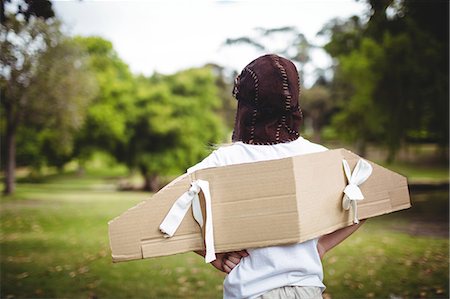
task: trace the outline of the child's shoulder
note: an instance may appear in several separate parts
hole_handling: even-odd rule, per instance
[[[318,152],[327,151],[328,149],[328,148],[320,144],[312,142],[302,137],[300,137],[294,142],[298,142],[300,143],[299,145],[312,152]]]

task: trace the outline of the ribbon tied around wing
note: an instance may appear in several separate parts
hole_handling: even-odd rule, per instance
[[[363,200],[364,196],[358,186],[365,182],[372,173],[372,168],[371,164],[361,158],[357,163],[352,174],[349,164],[344,158],[342,162],[343,163],[344,171],[348,181],[348,185],[344,188],[344,195],[343,199],[342,206],[344,210],[349,210],[351,206],[353,212],[354,218],[353,222],[356,224],[359,223],[357,212],[357,201]]]
[[[190,207],[192,207],[192,210],[194,218],[201,228],[205,227],[205,236],[204,240],[206,249],[205,262],[209,263],[216,259],[214,244],[213,228],[212,219],[211,199],[208,181],[200,180],[196,180],[191,183],[190,189],[183,194],[177,199],[160,225],[159,229],[163,232],[165,237],[169,238],[173,236],[180,225]],[[206,222],[203,218],[199,196],[200,191],[203,192],[206,210]]]

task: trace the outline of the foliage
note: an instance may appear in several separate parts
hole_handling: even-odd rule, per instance
[[[144,175],[147,189],[155,190],[159,188],[159,176],[183,172],[188,167],[197,162],[208,153],[208,144],[222,142],[224,132],[223,121],[215,114],[220,108],[221,99],[218,97],[217,78],[209,68],[187,70],[168,76],[156,74],[149,78],[142,76],[133,76],[126,65],[118,56],[110,42],[98,37],[79,37],[75,40],[89,52],[89,66],[96,76],[99,88],[99,92],[88,109],[86,121],[77,138],[77,156],[85,161],[96,149],[108,152],[120,162],[124,162],[131,169],[137,168]]]
[[[98,92],[88,108],[85,123],[76,136],[76,151],[75,156],[80,159],[82,163],[91,156],[95,150],[102,150],[106,152],[113,153],[117,151],[117,148],[128,142],[129,138],[126,132],[126,127],[127,119],[131,118],[130,111],[134,105],[135,93],[135,79],[128,67],[118,56],[113,48],[112,43],[100,37],[76,37],[75,40],[78,45],[86,50],[89,56],[87,64],[90,69],[95,75],[95,80],[98,86]]]
[[[2,0],[0,4],[0,18],[2,26],[7,23],[7,22],[12,16],[6,14],[6,7],[16,6],[15,12],[15,16],[22,16],[28,22],[29,19],[34,16],[39,18],[46,19],[52,18],[55,15],[52,7],[52,3],[48,0]]]
[[[373,93],[379,79],[379,74],[373,71],[374,68],[380,67],[384,59],[384,53],[382,48],[370,39],[366,38],[362,40],[360,48],[340,58],[340,71],[335,80],[345,80],[345,83],[353,86],[353,91],[348,99],[340,101],[341,111],[333,118],[333,125],[338,132],[347,140],[359,140],[360,142],[358,151],[364,156],[365,141],[377,140],[385,130],[383,123],[385,115],[379,108],[373,98]]]
[[[158,188],[158,175],[176,174],[183,172],[190,166],[196,163],[210,151],[209,146],[223,141],[225,130],[222,120],[214,112],[220,108],[220,100],[215,82],[215,77],[209,68],[203,69],[191,69],[168,76],[155,75],[149,79],[140,76],[137,82],[137,97],[134,110],[130,116],[127,128],[127,135],[130,139],[124,151],[128,160],[124,161],[131,167],[137,167],[146,179],[146,187],[154,190]]]
[[[16,157],[16,139],[26,144],[17,144],[19,147],[30,148],[29,141],[21,136],[17,136],[17,131],[32,133],[39,135],[40,144],[33,145],[34,149],[25,155],[39,154],[33,157],[36,161],[43,161],[60,167],[70,156],[72,149],[72,132],[80,127],[84,117],[84,111],[95,89],[89,73],[84,66],[84,57],[80,48],[76,46],[72,40],[63,36],[60,31],[59,24],[56,20],[43,20],[32,16],[27,22],[14,18],[9,18],[7,24],[1,27],[0,36],[0,45],[2,54],[0,58],[1,69],[0,78],[0,86],[2,94],[1,112],[5,117],[1,133],[6,141],[3,145],[6,153],[6,185],[5,192],[12,192],[13,188],[15,161]],[[37,162],[33,166],[39,166]]]
[[[335,57],[339,55],[343,55],[348,54],[357,48],[360,44],[361,40],[363,36],[363,32],[365,24],[363,24],[361,19],[357,16],[353,16],[348,19],[344,20],[336,18],[329,21],[318,33],[318,35],[331,37],[331,41],[325,45],[325,49],[331,56]]]
[[[110,42],[98,37],[78,37],[73,40],[64,39],[55,23],[53,40],[56,46],[46,46],[39,55],[27,75],[23,67],[12,73],[27,78],[28,86],[16,86],[17,93],[23,100],[19,100],[21,124],[18,128],[18,138],[20,165],[30,165],[36,167],[46,164],[61,167],[73,157],[77,157],[82,162],[88,159],[94,152],[99,150],[109,153],[121,162],[125,162],[130,169],[138,168],[146,178],[147,188],[155,189],[159,187],[157,180],[160,175],[177,174],[201,159],[211,150],[207,146],[223,141],[225,130],[222,119],[215,114],[221,107],[221,100],[218,95],[217,83],[219,76],[213,74],[211,68],[187,70],[167,77],[157,74],[150,78],[133,76],[126,65],[118,56]],[[36,28],[36,36],[44,34],[44,29]],[[99,87],[94,94],[93,85]],[[11,99],[12,90],[8,90],[8,95]],[[16,58],[17,54],[4,57]],[[86,105],[93,95],[90,105]]]
[[[448,5],[447,1],[387,1],[368,1],[371,6],[371,15],[367,24],[363,24],[358,18],[354,17],[344,22],[335,19],[322,30],[322,34],[330,34],[331,40],[324,48],[338,61],[333,84],[333,93],[339,102],[342,110],[335,117],[334,122],[342,136],[355,141],[360,141],[362,152],[366,142],[372,140],[386,145],[389,150],[389,160],[393,160],[398,150],[404,143],[414,141],[432,141],[448,147]]]
[[[127,192],[123,193],[112,190],[110,174],[105,172],[108,179],[87,174],[84,178],[69,174],[48,178],[40,184],[19,183],[15,200],[4,198],[0,209],[2,232],[0,243],[1,298],[86,298],[222,298],[222,283],[225,276],[193,253],[114,264],[111,261],[107,232],[107,222],[134,205],[150,197],[148,193]],[[448,282],[448,238],[409,234],[407,228],[426,227],[439,215],[443,216],[448,210],[448,193],[438,198],[418,197],[412,209],[416,209],[416,218],[405,216],[404,212],[378,217],[365,223],[361,229],[324,257],[325,293],[333,298],[387,298],[391,297],[414,298],[448,298],[449,293]],[[441,224],[448,229],[448,219]]]
[[[74,134],[83,125],[86,109],[96,91],[96,85],[90,72],[85,66],[85,55],[80,48],[72,40],[67,39],[60,42],[57,46],[49,48],[40,59],[33,88],[30,92],[30,97],[34,100],[27,104],[27,111],[33,115],[27,115],[23,125],[36,130],[42,140],[40,154],[44,157],[35,159],[52,166],[61,167],[71,159],[74,148]]]
[[[221,106],[217,109],[217,112],[224,121],[226,125],[228,130],[232,130],[234,126],[236,113],[237,103],[236,99],[232,95],[232,91],[234,84],[234,79],[238,74],[234,71],[229,74],[225,68],[219,65],[211,63],[204,66],[211,69],[216,79],[215,84],[218,90],[218,95],[221,101]]]
[[[304,118],[307,124],[307,120],[311,120],[311,125],[313,132],[313,141],[319,143],[321,140],[321,132],[323,127],[326,123],[326,121],[333,109],[335,105],[332,101],[328,85],[316,84],[311,88],[303,91],[301,97],[301,105]]]
[[[229,46],[243,44],[249,45],[259,51],[264,52],[273,52],[292,60],[300,66],[298,70],[299,71],[300,79],[303,83],[303,68],[311,60],[310,52],[315,46],[310,43],[305,36],[294,27],[281,27],[279,28],[255,28],[256,33],[254,37],[250,37],[244,36],[236,38],[229,38],[225,40],[224,45]],[[277,44],[282,44],[281,48],[275,48]]]

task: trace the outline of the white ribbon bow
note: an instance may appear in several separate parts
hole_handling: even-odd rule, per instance
[[[354,224],[360,223],[357,216],[357,205],[356,201],[365,199],[359,187],[357,187],[368,179],[372,172],[372,166],[366,161],[361,158],[358,162],[352,174],[350,168],[350,167],[347,161],[344,158],[343,163],[344,171],[346,175],[348,181],[348,185],[344,188],[344,195],[342,205],[344,210],[348,210],[352,207],[354,215]]]
[[[202,228],[206,225],[205,230],[205,245],[206,249],[205,262],[208,263],[216,259],[214,244],[213,227],[212,220],[211,199],[209,187],[209,182],[202,180],[196,180],[191,183],[190,189],[178,198],[172,206],[159,228],[165,235],[165,237],[169,238],[173,236],[178,228],[190,207],[192,206],[192,209],[194,218]],[[198,195],[201,190],[204,195],[206,206],[206,224],[204,222],[200,205],[200,201]]]

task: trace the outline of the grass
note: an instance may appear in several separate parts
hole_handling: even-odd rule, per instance
[[[148,197],[149,193],[137,192],[117,192],[114,187],[115,180],[98,174],[79,177],[75,174],[54,175],[36,183],[24,180],[19,184],[15,198],[2,198],[0,211],[1,227],[0,244],[1,298],[221,298],[224,275],[205,263],[195,254],[189,253],[166,257],[114,264],[111,261],[107,233],[107,222],[127,209]],[[324,260],[325,283],[327,287],[325,298],[449,298],[448,227],[446,237],[426,230],[426,225],[439,225],[442,230],[442,223],[448,223],[448,191],[431,198],[423,194],[414,197],[415,205],[410,211],[391,214],[370,220],[356,233],[326,256]],[[424,223],[419,230],[412,229],[413,223]]]
[[[432,166],[424,165],[419,166],[417,165],[412,165],[409,163],[405,163],[397,162],[392,164],[388,164],[381,162],[380,165],[408,177],[408,181],[423,182],[444,182],[449,180],[449,169],[447,165],[443,165],[439,166],[433,165]]]

